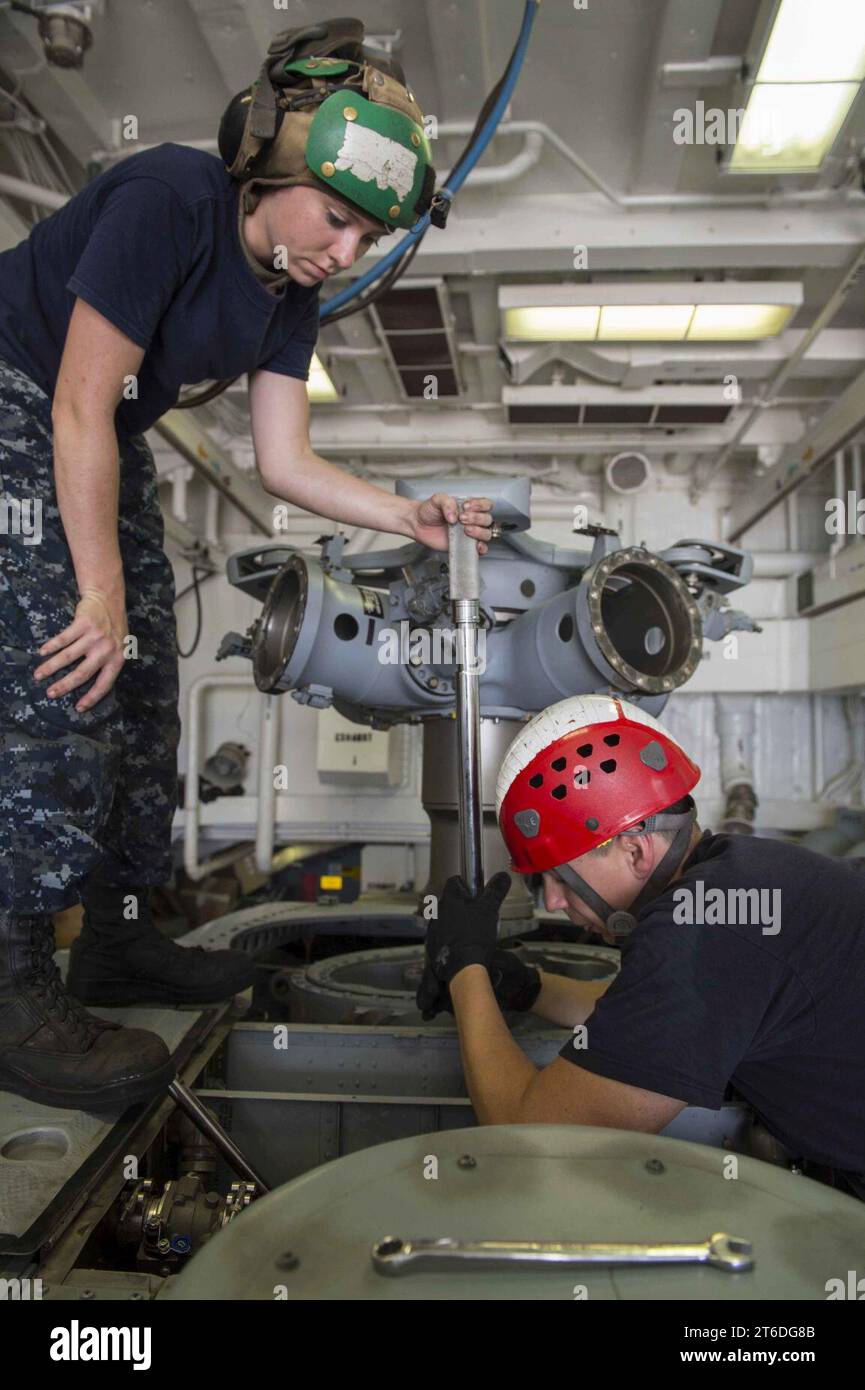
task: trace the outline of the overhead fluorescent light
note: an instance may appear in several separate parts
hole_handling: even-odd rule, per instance
[[[768,37],[761,57],[755,65],[756,75],[732,155],[726,167],[731,172],[795,173],[816,171],[834,143],[858,93],[865,73],[865,5],[862,0],[780,0],[767,28]]]
[[[859,88],[859,83],[817,84],[761,84],[753,88],[728,166],[730,172],[804,173],[817,171],[837,137]]]
[[[727,282],[718,283],[660,282],[601,284],[573,286],[529,285],[502,287],[498,293],[504,337],[513,341],[754,341],[780,333],[802,302],[802,285],[794,282]]]
[[[627,341],[652,340],[681,341],[686,335],[694,310],[694,304],[673,305],[657,304],[606,305],[601,309],[598,341]]]
[[[860,81],[865,74],[865,9],[859,0],[794,0],[780,0],[757,77],[758,82],[798,83]]]
[[[763,304],[709,305],[696,305],[687,336],[688,341],[754,340],[774,336],[781,332],[788,322],[794,310],[788,305]]]
[[[539,305],[513,308],[505,310],[505,336],[514,339],[560,341],[592,341],[596,339],[601,306],[555,305],[545,306]]]
[[[317,354],[314,353],[311,361],[307,386],[308,397],[310,401],[316,403],[331,402],[339,399],[339,395],[328,373],[322,364]]]

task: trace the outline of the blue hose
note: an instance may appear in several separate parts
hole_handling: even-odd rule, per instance
[[[541,0],[527,0],[520,33],[499,98],[474,143],[451,173],[447,182],[436,192],[439,198],[451,202],[483,154],[497,128],[519,78],[534,20]],[[327,301],[320,312],[320,322],[325,323],[329,317],[386,273],[395,262],[410,251],[412,247],[425,233],[430,224],[430,215],[428,211],[411,231],[386,255],[359,279]]]

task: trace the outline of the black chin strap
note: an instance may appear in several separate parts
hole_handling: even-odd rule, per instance
[[[590,907],[619,941],[625,939],[637,924],[637,915],[642,906],[661,892],[684,861],[690,841],[692,828],[696,818],[696,807],[682,814],[656,813],[622,834],[650,833],[657,830],[675,829],[676,833],[668,849],[655,868],[629,909],[614,909],[568,863],[551,870]]]

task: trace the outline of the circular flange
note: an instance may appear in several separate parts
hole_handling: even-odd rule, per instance
[[[292,1014],[298,1021],[310,1023],[347,1022],[364,1013],[383,1014],[409,1024],[420,1021],[415,996],[424,968],[425,947],[421,944],[353,952],[320,961],[292,974],[289,985]],[[551,973],[587,981],[611,980],[619,970],[620,954],[614,949],[567,942],[532,941],[517,946],[513,952],[527,964]],[[548,1026],[531,1014],[508,1013],[520,1031]],[[453,1016],[447,1012],[437,1015],[436,1026],[454,1026]]]
[[[583,641],[594,642],[612,679],[641,694],[664,695],[688,681],[695,672],[702,654],[702,625],[698,606],[677,571],[643,547],[627,547],[604,557],[584,572],[577,596],[578,620]],[[612,624],[623,625],[613,602],[616,591],[610,584],[617,576],[633,585],[641,611],[628,612],[630,652],[621,637],[617,645],[610,630]],[[636,638],[644,634],[644,651],[638,654]]]
[[[268,693],[277,693],[297,687],[316,641],[324,600],[324,575],[319,563],[295,553],[278,571],[271,582],[257,625],[252,645],[253,674],[258,689]]]

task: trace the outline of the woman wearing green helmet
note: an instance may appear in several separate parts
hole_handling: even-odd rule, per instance
[[[248,377],[255,458],[265,487],[276,495],[335,521],[400,534],[443,549],[458,506],[443,494],[419,503],[393,496],[317,457],[310,443],[306,380],[318,330],[318,290],[328,275],[349,268],[383,230],[411,226],[429,202],[434,177],[419,109],[393,63],[364,51],[360,21],[341,20],[277,36],[255,85],[233,101],[220,129],[222,159],[171,143],[143,151],[108,168],[0,260],[0,413],[8,425],[0,442],[0,486],[38,526],[5,535],[0,603],[0,1087],[48,1104],[76,1108],[127,1105],[165,1087],[174,1067],[160,1038],[102,1023],[80,1005],[214,1002],[248,985],[252,974],[240,953],[187,951],[163,938],[149,918],[148,890],[172,874],[171,830],[177,798],[178,686],[173,570],[164,552],[156,467],[143,433],[176,404],[182,384]],[[72,953],[66,990],[53,965],[51,913],[84,902],[84,928]],[[490,533],[489,502],[473,498],[459,517],[483,550]]]

